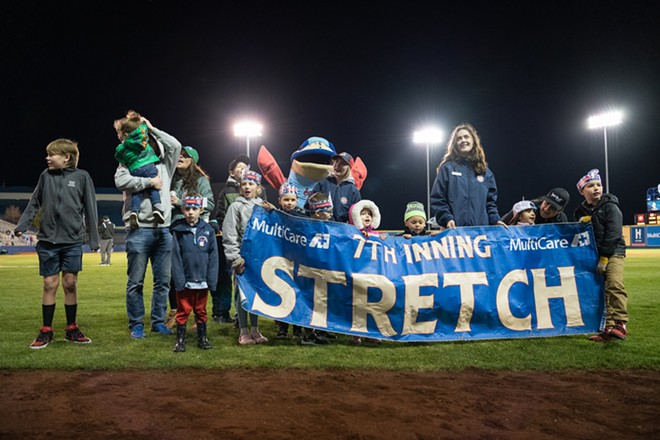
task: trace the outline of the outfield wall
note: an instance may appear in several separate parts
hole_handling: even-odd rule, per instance
[[[625,242],[628,247],[641,248],[656,248],[660,247],[660,226],[656,225],[637,225],[633,226],[624,226],[623,229]]]

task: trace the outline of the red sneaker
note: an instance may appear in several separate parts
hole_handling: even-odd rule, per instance
[[[75,323],[66,327],[65,338],[70,341],[80,344],[88,344],[92,342],[92,340],[84,335]]]
[[[53,335],[53,331],[52,327],[42,326],[39,334],[35,340],[31,343],[30,348],[33,349],[41,349],[47,347],[49,343],[53,342],[54,338]]]
[[[627,336],[627,331],[625,323],[619,321],[615,323],[614,327],[611,328],[609,333],[610,337],[615,338],[621,340],[625,340]]]
[[[605,328],[603,331],[595,335],[593,335],[588,338],[590,341],[597,342],[607,342],[610,338],[610,333],[612,328]]]

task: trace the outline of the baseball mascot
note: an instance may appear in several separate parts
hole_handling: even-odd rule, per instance
[[[292,154],[289,178],[285,178],[277,162],[265,146],[261,146],[258,156],[258,166],[265,180],[277,190],[287,181],[298,189],[298,199],[297,206],[303,210],[308,198],[311,194],[313,188],[316,183],[329,176],[332,171],[331,158],[337,154],[333,144],[323,137],[310,137]],[[367,175],[367,169],[359,156],[351,169],[356,187],[360,190]]]

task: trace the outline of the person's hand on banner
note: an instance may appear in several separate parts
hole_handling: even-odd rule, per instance
[[[584,216],[579,219],[580,224],[581,223],[586,224],[591,222],[591,216]]]
[[[600,257],[596,270],[599,274],[604,275],[605,275],[607,266],[609,261],[607,257]]]

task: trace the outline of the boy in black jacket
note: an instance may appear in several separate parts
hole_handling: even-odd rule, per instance
[[[19,236],[28,229],[40,209],[41,215],[36,249],[39,257],[39,270],[43,280],[42,310],[43,324],[39,334],[29,347],[33,349],[45,348],[54,339],[52,324],[56,302],[56,293],[60,283],[60,271],[64,297],[65,311],[67,324],[65,338],[75,343],[86,344],[93,342],[81,332],[76,323],[77,307],[77,275],[82,269],[82,254],[87,226],[90,234],[90,246],[93,252],[99,248],[99,237],[96,225],[98,221],[94,184],[89,174],[85,171],[77,168],[79,153],[77,143],[67,139],[57,139],[47,146],[47,169],[42,172],[27,207],[14,231],[15,235]]]
[[[603,194],[601,180],[598,169],[593,169],[577,182],[577,189],[585,199],[575,212],[575,219],[585,223],[592,222],[599,258],[596,270],[605,277],[606,312],[606,322],[604,330],[588,339],[597,342],[606,342],[613,339],[625,340],[627,336],[627,330],[626,325],[628,321],[627,302],[627,294],[624,288],[624,276],[625,244],[622,234],[622,214],[618,206],[618,198],[611,194]]]
[[[172,266],[173,282],[176,290],[177,300],[177,311],[176,315],[177,329],[177,341],[174,348],[174,352],[183,352],[186,348],[186,325],[190,312],[194,310],[197,327],[198,347],[202,349],[208,349],[213,348],[207,339],[206,324],[207,318],[206,307],[208,295],[208,291],[216,288],[218,277],[218,249],[213,228],[200,218],[204,203],[204,198],[197,194],[192,194],[184,197],[181,209],[186,218],[176,221],[171,227],[173,237]]]

